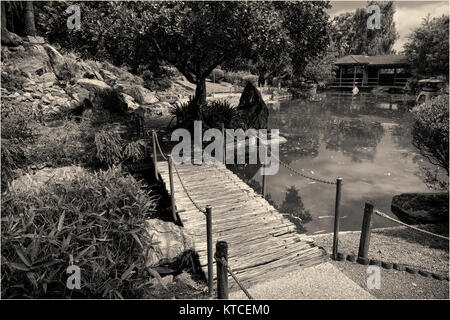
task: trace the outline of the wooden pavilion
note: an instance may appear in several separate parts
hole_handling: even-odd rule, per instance
[[[409,68],[409,62],[406,56],[402,55],[380,55],[376,56],[356,55],[349,55],[337,59],[334,64],[338,66],[337,77],[330,83],[329,87],[340,88],[352,88],[353,86],[371,88],[379,86],[394,88],[403,88],[410,77]]]

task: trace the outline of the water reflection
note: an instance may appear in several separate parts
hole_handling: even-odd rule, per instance
[[[406,192],[425,192],[429,190],[423,179],[424,175],[420,168],[423,160],[411,143],[411,129],[412,120],[408,111],[413,105],[414,98],[403,95],[378,95],[363,93],[355,97],[345,93],[328,93],[319,101],[315,102],[299,100],[282,102],[279,111],[271,111],[269,118],[269,128],[280,128],[280,134],[287,139],[286,143],[280,146],[280,159],[296,169],[312,176],[332,180],[339,176],[344,178],[342,201],[342,230],[359,230],[361,226],[364,201],[368,199],[372,200],[380,210],[389,213],[392,196]],[[302,208],[311,214],[312,220],[306,224],[307,233],[332,232],[335,190],[333,186],[321,184],[297,176],[281,166],[278,175],[266,177],[266,189],[275,204],[282,207],[290,187],[294,186],[302,202]],[[249,180],[259,182],[261,177],[256,167],[247,167],[239,169]],[[393,225],[385,221],[374,217],[374,226],[379,227]]]

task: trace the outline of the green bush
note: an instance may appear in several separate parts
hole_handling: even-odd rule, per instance
[[[128,106],[118,89],[112,88],[108,89],[99,90],[96,95],[95,100],[95,104],[101,108],[109,111],[114,114],[120,114],[122,115],[126,113]]]
[[[141,298],[147,289],[146,284],[149,278],[145,266],[145,253],[142,247],[142,243],[151,241],[144,230],[145,220],[155,215],[157,198],[143,189],[144,184],[122,171],[120,167],[113,167],[106,171],[77,174],[71,181],[47,182],[37,189],[31,190],[14,189],[3,196],[2,203],[1,245],[2,298],[63,298],[72,296],[88,298]],[[66,288],[66,268],[72,263],[81,268],[81,289],[73,292]]]
[[[249,81],[257,85],[258,80],[258,76],[250,74],[250,73],[242,71],[237,71],[239,72],[225,72],[224,77],[224,81],[227,82],[244,87]]]
[[[239,119],[239,114],[233,106],[227,100],[218,100],[210,101],[206,104],[199,107],[195,100],[191,97],[189,101],[185,103],[179,104],[173,107],[170,112],[177,120],[177,126],[192,131],[194,127],[194,121],[202,121],[204,125],[204,129],[213,128],[220,128],[222,122],[226,128],[235,128]]]
[[[171,75],[170,71],[167,71],[170,69],[165,68],[161,68],[161,71],[157,72],[148,70],[145,70],[141,75],[142,78],[144,82],[143,86],[148,89],[152,91],[162,91],[167,89],[171,87],[171,83],[172,83],[170,79]]]
[[[213,71],[208,75],[208,79],[212,80],[211,81],[219,82],[223,80],[224,80],[224,78],[225,72],[223,70],[216,68],[217,69],[213,69]]]
[[[34,141],[30,126],[31,120],[25,110],[18,109],[16,105],[11,105],[7,103],[2,104],[1,120],[2,124],[1,127],[1,183],[2,187],[6,185],[7,181],[11,180],[14,176],[14,170],[22,167],[28,164],[30,157],[28,151],[28,146],[32,144]]]
[[[435,97],[428,103],[424,103],[416,107],[412,110],[415,120],[413,128],[413,144],[428,161],[432,164],[440,167],[446,171],[447,175],[449,174],[449,98],[447,94]]]

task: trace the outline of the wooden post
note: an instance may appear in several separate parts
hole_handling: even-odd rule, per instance
[[[380,82],[380,70],[378,67],[377,72],[377,86],[379,86]]]
[[[371,220],[373,212],[374,206],[372,203],[368,202],[365,203],[363,222],[362,221],[362,226],[360,242],[358,257],[367,258],[368,258],[368,253],[369,247],[372,222]]]
[[[342,80],[343,70],[343,66],[340,66],[340,72],[339,87],[343,86],[342,85]]]
[[[226,149],[225,136],[225,132],[224,123],[221,123],[222,137],[222,150],[223,154],[222,156],[223,160],[223,164],[227,163],[226,162]]]
[[[152,130],[152,135],[153,153],[154,170],[155,176],[155,178],[158,182],[159,178],[158,180],[157,162],[157,157],[156,140],[156,135],[155,130]]]
[[[338,251],[339,231],[339,220],[340,212],[339,210],[340,206],[341,192],[342,182],[343,178],[337,178],[336,181],[336,189],[335,208],[334,227],[333,248],[333,259],[337,260]]]
[[[265,198],[265,191],[266,179],[266,175],[264,174],[262,176],[262,197]],[[265,167],[262,168],[263,172],[264,173]]]
[[[207,247],[208,269],[208,291],[209,295],[212,295],[213,291],[213,257],[212,236],[212,210],[210,206],[206,206],[206,218],[207,240]]]
[[[228,299],[228,278],[227,267],[220,262],[222,258],[228,261],[227,255],[228,247],[227,242],[223,241],[218,241],[216,244],[216,257],[218,261],[216,262],[217,270],[217,295],[218,299]]]
[[[171,155],[168,155],[168,159],[169,179],[170,183],[171,201],[172,213],[174,222],[178,221],[177,217],[175,199],[175,192],[173,182],[173,177],[172,160]]]
[[[353,85],[355,86],[356,85],[355,80],[356,82],[356,66],[355,64],[353,70],[354,68],[354,72],[353,76],[354,74],[353,81]]]
[[[397,85],[396,84],[396,78],[397,72],[397,68],[394,68],[394,73],[393,82],[393,86]]]

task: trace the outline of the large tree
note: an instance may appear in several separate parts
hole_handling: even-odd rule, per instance
[[[393,53],[393,46],[398,36],[393,18],[395,11],[395,6],[393,1],[368,1],[366,6],[377,5],[380,7],[380,29],[367,29],[367,20],[372,13],[367,13],[367,8],[359,8],[354,12],[347,12],[334,17],[332,21],[331,38],[337,49],[340,56],[351,54],[364,54],[368,55],[389,54]]]
[[[449,15],[443,15],[440,17],[434,18],[428,17],[424,19],[421,25],[415,29],[413,31],[409,36],[409,40],[404,46],[405,52],[411,62],[414,71],[417,75],[427,77],[444,75],[448,80],[449,68]]]

